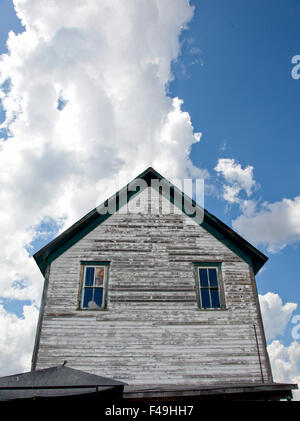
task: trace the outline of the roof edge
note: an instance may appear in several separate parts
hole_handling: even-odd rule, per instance
[[[105,207],[110,200],[115,197],[117,198],[117,206],[116,211],[120,209],[124,204],[119,202],[118,198],[120,198],[122,191],[126,189],[138,179],[146,180],[147,186],[151,186],[151,179],[165,180],[174,190],[180,190],[150,166],[148,168],[117,192],[112,195],[101,204],[89,212],[33,255],[33,256],[43,275],[45,275],[46,269],[49,263],[85,235],[108,218],[110,214],[101,215],[98,210]],[[255,275],[269,258],[219,219],[201,207],[191,198],[184,193],[180,192],[185,199],[189,200],[194,207],[197,206],[203,213],[203,223],[200,224],[217,238],[238,254],[236,248],[242,252],[241,257],[245,260],[244,252],[251,259],[246,262],[251,263]],[[141,192],[138,190],[129,193],[127,202],[133,197]],[[59,250],[63,250],[60,254]]]

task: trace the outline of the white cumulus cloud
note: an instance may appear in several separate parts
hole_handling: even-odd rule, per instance
[[[292,342],[289,346],[285,346],[278,340],[274,340],[268,347],[268,352],[270,359],[274,381],[277,382],[298,384],[298,387],[300,387],[300,343],[295,341]],[[294,400],[300,401],[300,391],[296,389],[293,393],[294,397]]]
[[[249,197],[256,187],[256,183],[253,177],[253,173],[254,167],[249,165],[244,168],[242,168],[241,164],[237,162],[233,159],[225,158],[220,158],[214,170],[220,175],[222,175],[226,183],[223,187],[224,189],[223,194],[223,198],[229,202],[233,203],[236,202],[240,202],[239,193],[244,190]]]
[[[269,252],[277,252],[288,245],[293,244],[300,241],[300,196],[293,199],[287,199],[285,198],[280,201],[272,203],[263,203],[258,211],[253,212],[249,215],[245,214],[241,215],[232,222],[233,227],[242,235],[250,241],[256,244],[265,246]]]
[[[264,295],[259,295],[259,298],[263,321],[267,340],[271,340],[275,338],[279,335],[283,335],[287,325],[293,313],[297,307],[297,303],[287,303],[283,304],[281,297],[277,294],[272,292],[269,292]]]
[[[0,376],[8,375],[30,370],[30,367],[37,322],[38,314],[38,310],[35,305],[23,306],[23,313],[22,317],[17,317],[15,314],[7,312],[4,308],[2,304],[0,304],[0,324],[1,328],[0,343]]]

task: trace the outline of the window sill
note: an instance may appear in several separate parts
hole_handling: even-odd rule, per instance
[[[89,312],[95,312],[108,311],[108,308],[100,308],[96,309],[82,308],[77,308],[76,311]]]

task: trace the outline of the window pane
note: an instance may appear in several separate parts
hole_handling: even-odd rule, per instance
[[[91,302],[93,298],[93,288],[85,288],[84,291],[84,299],[83,306],[84,308],[88,308],[89,306],[89,302]]]
[[[92,267],[88,267],[86,268],[85,281],[85,286],[91,286],[93,285],[94,277],[94,268]]]
[[[210,291],[211,295],[211,300],[213,309],[214,308],[220,308],[220,304],[219,295],[218,289],[211,289]]]
[[[203,287],[204,287],[208,286],[208,282],[207,269],[199,269],[200,286]]]
[[[95,269],[95,286],[103,286],[104,284],[104,267],[100,267]]]
[[[202,288],[201,291],[201,302],[202,308],[209,308],[210,306],[209,294],[209,290],[206,288]]]
[[[96,304],[100,307],[102,307],[103,295],[103,288],[95,288],[94,291],[94,300]]]
[[[213,287],[217,287],[218,285],[217,276],[217,272],[216,268],[211,268],[209,269],[208,270],[209,274],[209,278],[210,286]]]

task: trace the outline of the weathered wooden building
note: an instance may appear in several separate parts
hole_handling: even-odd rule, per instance
[[[100,376],[106,376],[128,384],[124,395],[127,399],[193,396],[198,398],[233,393],[256,393],[267,398],[290,397],[293,385],[278,385],[273,382],[256,287],[255,276],[268,258],[215,217],[188,198],[153,169],[149,167],[128,186],[88,214],[38,252],[34,257],[45,279],[31,370],[56,366],[67,360],[70,367]],[[115,208],[113,212],[105,212],[111,203]]]

